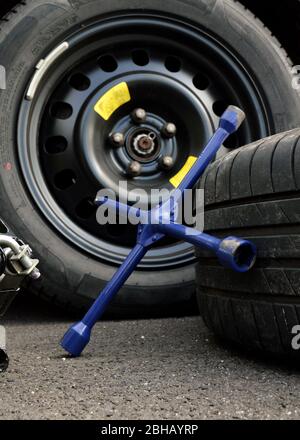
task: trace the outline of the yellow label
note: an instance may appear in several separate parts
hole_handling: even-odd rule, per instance
[[[122,82],[112,88],[108,91],[101,97],[97,103],[94,108],[95,112],[101,116],[105,120],[109,120],[113,113],[119,108],[123,105],[131,100],[131,98],[128,86],[126,82]]]
[[[189,172],[197,160],[197,157],[193,156],[190,156],[183,167],[174,177],[169,180],[172,185],[176,188],[178,188],[181,183]]]

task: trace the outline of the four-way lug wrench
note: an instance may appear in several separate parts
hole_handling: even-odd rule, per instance
[[[104,197],[99,197],[96,201],[98,205],[105,203],[111,208],[118,209],[121,214],[133,214],[141,220],[138,227],[137,242],[134,248],[98,297],[90,309],[81,321],[73,325],[67,332],[61,342],[62,347],[71,355],[75,357],[80,356],[90,339],[92,329],[95,324],[102,316],[109,304],[141,261],[151,247],[166,236],[171,236],[191,243],[196,246],[213,251],[217,256],[222,265],[241,273],[249,271],[253,266],[256,260],[256,248],[251,242],[234,237],[220,239],[184,226],[175,222],[175,212],[187,189],[193,189],[210,162],[215,158],[216,154],[225,141],[232,133],[236,132],[245,119],[245,115],[243,111],[236,107],[230,105],[221,118],[218,128],[194,165],[174,192],[169,200],[162,203],[149,211],[140,210],[117,202]],[[167,217],[170,221],[166,222]]]

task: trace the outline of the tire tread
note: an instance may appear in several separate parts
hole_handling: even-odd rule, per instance
[[[238,150],[212,164],[207,172],[205,190],[210,196],[205,198],[207,208],[205,222],[207,232],[223,236],[234,234],[253,240],[259,249],[258,264],[247,274],[236,274],[220,266],[217,261],[205,252],[198,251],[199,263],[197,269],[198,297],[202,314],[206,322],[207,304],[210,311],[209,326],[218,336],[252,350],[257,350],[278,355],[296,355],[291,347],[292,327],[299,324],[300,318],[300,195],[298,181],[299,170],[297,160],[300,155],[300,129],[295,129],[290,131],[269,137]],[[217,168],[222,170],[222,179],[214,186]],[[211,309],[213,304],[218,310],[218,320]],[[230,181],[230,192],[225,184]],[[231,314],[228,310],[228,301],[231,305]],[[221,329],[219,322],[221,318],[223,324]],[[224,190],[219,190],[222,185]]]

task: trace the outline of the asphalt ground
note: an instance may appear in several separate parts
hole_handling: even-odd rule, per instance
[[[200,317],[196,317],[100,322],[96,327],[90,344],[81,359],[68,359],[59,345],[59,341],[70,323],[62,313],[38,301],[33,301],[24,296],[15,303],[2,323],[6,327],[10,361],[9,371],[0,375],[0,419],[103,419],[107,420],[150,419],[189,419],[299,419],[300,370],[297,366],[242,353],[220,344],[206,327]]]

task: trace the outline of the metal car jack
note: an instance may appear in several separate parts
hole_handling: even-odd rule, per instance
[[[137,243],[124,262],[106,286],[82,320],[71,327],[64,336],[61,342],[62,347],[72,356],[76,357],[80,356],[90,339],[92,328],[101,317],[109,304],[132,273],[150,248],[167,235],[189,242],[197,246],[213,251],[217,256],[221,264],[238,272],[248,272],[253,266],[256,259],[256,248],[251,242],[234,237],[220,239],[176,223],[175,213],[179,203],[182,199],[186,190],[193,189],[197,182],[224,142],[232,133],[236,132],[245,119],[245,115],[243,111],[236,107],[230,105],[221,118],[218,128],[194,165],[184,178],[169,200],[162,203],[149,211],[145,211],[122,204],[104,197],[95,200],[98,205],[106,203],[108,207],[117,208],[121,214],[132,214],[141,220],[138,227]]]
[[[31,248],[13,234],[0,219],[0,305],[0,318],[3,316],[19,291],[23,280],[27,277],[37,280],[41,275],[39,270],[37,267],[40,260],[32,258],[32,252]],[[5,335],[0,333],[0,373],[6,370],[9,363],[9,359],[6,352],[5,341]]]

